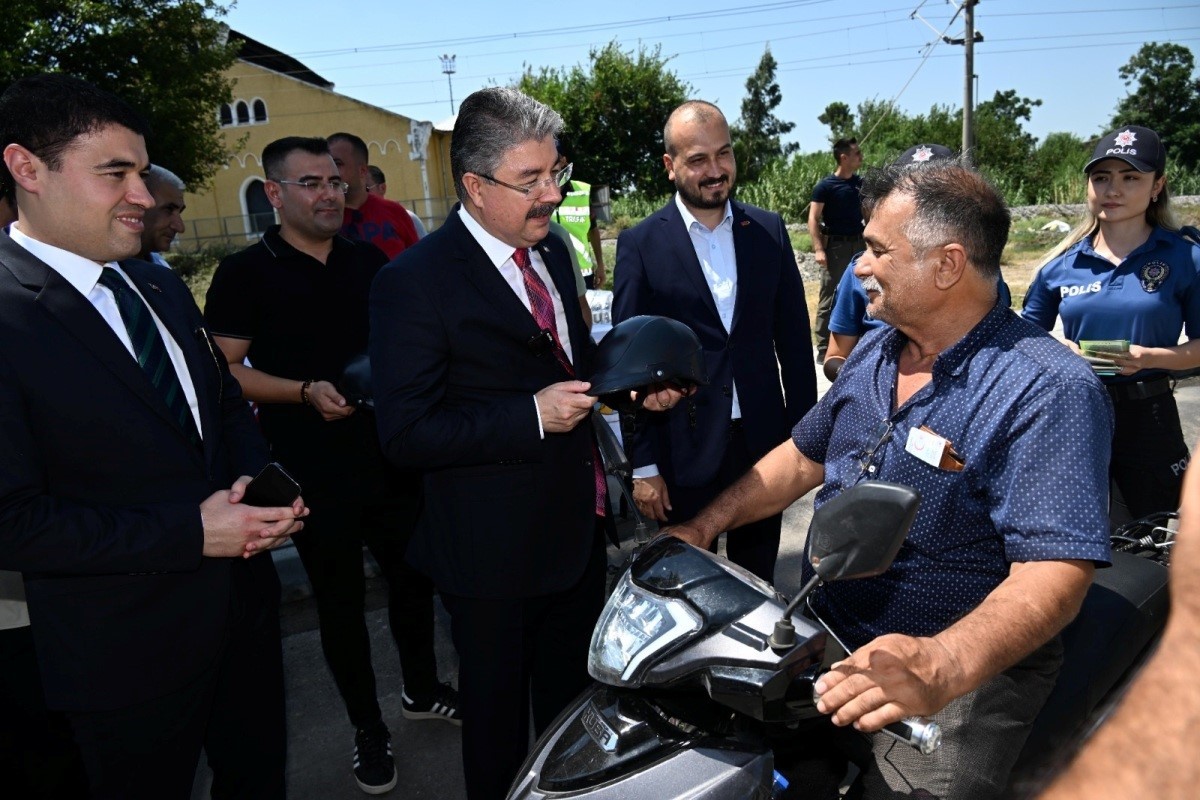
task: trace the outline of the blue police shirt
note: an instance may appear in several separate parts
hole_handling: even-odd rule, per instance
[[[1028,290],[1022,316],[1049,331],[1058,316],[1062,316],[1064,335],[1072,341],[1124,339],[1141,346],[1160,347],[1177,345],[1182,328],[1190,340],[1200,335],[1200,247],[1174,232],[1156,226],[1147,241],[1116,265],[1096,253],[1088,237],[1040,269]],[[1104,382],[1128,382],[1166,373],[1162,370],[1143,370],[1131,376],[1107,376]]]
[[[852,258],[836,289],[835,300],[829,322],[829,330],[840,335],[861,336],[867,332],[885,324],[868,316],[866,310],[869,300],[860,280],[852,273],[861,252]],[[998,298],[1001,305],[1008,308],[1011,304],[1011,292],[1002,277],[998,280]]]
[[[827,584],[813,595],[812,608],[851,649],[886,633],[934,636],[973,609],[1008,576],[1011,562],[1074,559],[1108,564],[1108,467],[1113,426],[1110,400],[1086,363],[1046,333],[999,304],[960,341],[936,357],[930,382],[898,409],[893,409],[900,354],[908,338],[890,326],[869,333],[852,353],[830,390],[793,430],[793,442],[806,457],[825,466],[825,482],[814,500],[817,507],[861,480],[879,479],[915,487],[922,497],[916,519],[891,568],[880,577]],[[906,450],[910,430],[923,426],[949,441],[962,460],[961,472],[931,466]],[[806,558],[803,580],[813,577]]]

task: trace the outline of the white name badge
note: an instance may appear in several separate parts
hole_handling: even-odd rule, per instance
[[[931,432],[914,427],[909,429],[905,450],[931,466],[940,468],[942,458],[947,446],[947,440]]]

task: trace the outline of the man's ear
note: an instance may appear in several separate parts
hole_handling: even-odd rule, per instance
[[[962,278],[967,266],[967,259],[965,251],[962,245],[958,243],[950,243],[937,248],[935,271],[935,287],[944,290],[949,289],[958,283]]]
[[[673,166],[673,160],[671,154],[664,153],[663,158],[663,163],[669,179],[674,182],[675,178]]]
[[[269,180],[264,182],[264,191],[271,205],[277,209],[281,209],[283,205],[282,196],[282,186],[274,181]]]
[[[40,175],[46,168],[44,162],[25,147],[15,143],[11,143],[5,147],[3,154],[4,162],[16,185],[25,191],[36,194]]]
[[[472,204],[478,207],[484,206],[481,190],[483,179],[474,173],[465,173],[462,178],[463,185]]]

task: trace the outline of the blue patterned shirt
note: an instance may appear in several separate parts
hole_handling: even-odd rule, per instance
[[[908,338],[890,326],[867,333],[824,398],[794,427],[793,442],[806,457],[825,466],[825,482],[814,500],[817,507],[860,480],[879,479],[911,486],[920,492],[921,504],[913,526],[892,567],[880,577],[827,584],[812,596],[813,609],[853,649],[885,633],[932,636],[970,612],[1008,576],[1011,562],[1079,559],[1107,565],[1110,555],[1107,532],[1108,468],[1113,427],[1111,401],[1085,361],[1040,329],[998,304],[974,329],[935,359],[931,380],[898,409],[893,409],[900,354]],[[949,441],[965,466],[959,472],[932,466],[906,450],[910,429],[924,427]],[[804,580],[813,574],[805,561]]]

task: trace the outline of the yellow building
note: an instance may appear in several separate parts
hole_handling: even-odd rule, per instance
[[[237,62],[226,72],[233,84],[233,102],[215,110],[230,157],[203,194],[186,193],[186,232],[177,238],[176,247],[187,249],[219,242],[241,245],[254,240],[275,220],[274,211],[267,201],[263,187],[265,177],[259,157],[266,144],[286,136],[327,136],[340,130],[360,136],[368,145],[370,163],[381,167],[387,178],[387,198],[400,202],[420,216],[430,231],[442,223],[455,199],[449,163],[450,132],[445,124],[435,126],[338,94],[326,80],[295,59],[232,30],[228,37],[244,42]]]

